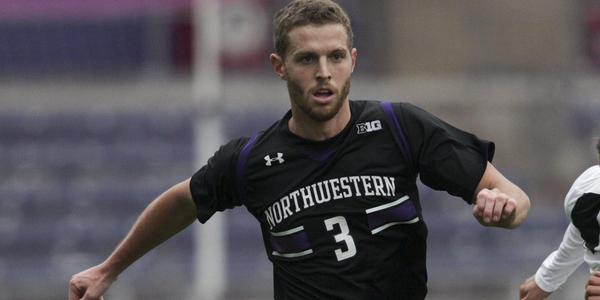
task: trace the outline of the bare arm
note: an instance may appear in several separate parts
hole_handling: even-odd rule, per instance
[[[484,226],[492,226],[512,229],[517,227],[524,221],[528,214],[530,207],[530,201],[528,196],[517,186],[502,175],[492,164],[488,162],[485,172],[480,181],[476,190],[476,197],[474,202],[473,213],[474,217]]]
[[[102,296],[121,272],[149,251],[193,223],[196,218],[196,208],[189,187],[189,179],[175,185],[162,194],[149,204],[139,217],[129,232],[108,258],[100,264],[73,276],[69,286],[69,300],[81,299],[88,300],[102,299]]]

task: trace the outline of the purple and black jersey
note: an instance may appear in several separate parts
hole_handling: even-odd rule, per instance
[[[214,212],[244,205],[260,221],[266,252],[274,267],[274,299],[424,299],[426,294],[426,245],[427,229],[422,216],[416,181],[418,175],[424,184],[438,190],[444,190],[471,203],[477,185],[494,151],[493,143],[481,140],[440,120],[427,112],[407,103],[382,103],[375,101],[350,101],[351,121],[336,137],[323,141],[306,140],[291,133],[287,125],[291,116],[290,112],[266,130],[250,138],[236,139],[220,148],[204,167],[191,178],[191,189],[201,223],[207,221]]]

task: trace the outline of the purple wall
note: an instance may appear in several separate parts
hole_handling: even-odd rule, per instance
[[[192,0],[49,0],[0,0],[0,18],[27,19],[63,18],[68,17],[79,18],[84,17],[115,16],[137,14],[148,12],[180,9],[190,6]]]

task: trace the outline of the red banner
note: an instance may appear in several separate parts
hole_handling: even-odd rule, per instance
[[[587,24],[587,51],[590,59],[593,64],[600,67],[600,5],[597,5],[590,8],[587,13],[586,26]]]

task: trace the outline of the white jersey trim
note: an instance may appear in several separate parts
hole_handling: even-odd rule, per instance
[[[366,210],[366,213],[369,214],[378,211],[386,209],[400,204],[408,200],[409,198],[408,196],[404,196],[392,202],[379,206],[371,208]]]
[[[274,251],[273,250],[272,255],[281,257],[290,258],[294,258],[303,256],[308,255],[313,253],[313,249],[309,249],[304,251],[295,253],[280,253],[276,251]]]

